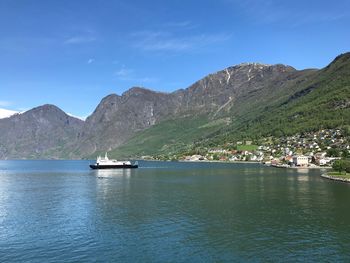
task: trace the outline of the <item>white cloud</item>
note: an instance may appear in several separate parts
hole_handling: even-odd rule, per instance
[[[153,83],[158,81],[158,79],[157,78],[149,77],[143,77],[137,76],[134,70],[132,69],[130,69],[126,68],[123,64],[123,67],[113,73],[115,74],[113,75],[117,76],[118,80],[125,81],[133,82],[133,85],[139,85],[149,83]]]
[[[124,65],[123,67],[115,72],[114,75],[118,76],[120,78],[125,78],[129,77],[133,74],[133,70],[131,69],[124,68],[126,67]]]
[[[71,37],[67,39],[62,43],[66,44],[79,44],[92,42],[96,41],[96,38],[91,36],[73,36],[75,37]]]
[[[164,27],[169,28],[178,28],[183,30],[184,29],[193,29],[197,27],[197,25],[195,25],[190,21],[178,21],[176,22],[169,22],[164,24]]]
[[[9,101],[0,101],[0,107],[7,107],[12,105],[13,103]]]
[[[20,112],[21,113],[23,113],[31,109],[26,108],[22,108],[22,107],[18,109]]]
[[[165,26],[174,27],[186,27],[190,25],[192,23],[189,21],[181,21],[179,22],[169,22],[165,24]]]
[[[173,34],[168,32],[158,31],[139,31],[131,35],[133,39],[134,47],[140,49],[144,51],[148,51],[181,52],[186,51],[197,50],[213,44],[224,42],[231,38],[231,35],[223,33],[217,34],[200,34],[188,36],[177,36]]]
[[[68,115],[75,118],[85,121],[87,117],[88,116],[82,116],[84,117],[74,115],[70,113],[67,113],[67,115]]]
[[[20,113],[17,111],[9,110],[5,109],[1,109],[0,107],[0,119],[7,118],[17,113]]]
[[[89,59],[88,59],[87,63],[90,64],[94,62],[96,60],[92,58],[91,58]]]

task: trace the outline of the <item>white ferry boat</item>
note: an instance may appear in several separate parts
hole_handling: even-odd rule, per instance
[[[91,164],[90,167],[90,168],[95,169],[113,169],[132,168],[138,168],[138,163],[136,162],[132,164],[130,161],[118,161],[114,159],[109,159],[106,151],[104,159],[103,157],[98,156],[95,164]]]

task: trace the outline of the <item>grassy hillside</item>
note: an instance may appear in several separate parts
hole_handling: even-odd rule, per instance
[[[122,146],[110,152],[110,156],[117,157],[138,157],[146,155],[159,155],[164,154],[170,156],[177,153],[186,151],[192,147],[192,143],[213,133],[214,132],[227,125],[228,119],[209,120],[206,116],[195,116],[193,117],[187,117],[164,121],[144,131],[138,133],[125,144]]]

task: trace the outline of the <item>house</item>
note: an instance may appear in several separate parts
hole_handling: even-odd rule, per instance
[[[309,162],[309,160],[308,156],[298,155],[297,156],[293,156],[293,161],[294,165],[299,166],[307,166]]]
[[[330,158],[323,158],[319,159],[316,159],[316,164],[320,165],[321,166],[329,165],[333,160]]]
[[[240,160],[237,156],[233,156],[228,160],[231,161],[239,161]]]
[[[258,157],[255,155],[251,155],[250,157],[250,161],[257,161]]]
[[[203,156],[199,155],[193,155],[191,156],[186,156],[185,159],[187,161],[198,161],[205,160],[205,158]]]
[[[293,157],[291,156],[285,156],[284,158],[285,162],[290,163],[294,162],[293,161]]]

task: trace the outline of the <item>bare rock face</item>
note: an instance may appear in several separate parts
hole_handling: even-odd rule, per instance
[[[83,125],[83,121],[68,115],[54,105],[44,105],[28,111],[22,114],[17,114],[5,119],[0,119],[0,159],[21,158],[60,158],[64,157],[64,150],[67,146],[75,143],[78,135]]]
[[[113,94],[108,96],[103,99],[91,116],[89,116],[85,122],[78,147],[78,152],[87,153],[91,153],[98,151],[110,150],[120,145],[137,132],[144,130],[162,120],[172,116],[179,104],[179,99],[175,96],[171,94],[156,92],[142,88],[136,87],[127,91],[120,96]]]
[[[208,113],[215,116],[222,111],[228,111],[233,107],[240,103],[240,101],[247,97],[252,96],[259,91],[267,88],[273,86],[277,88],[283,82],[288,81],[289,78],[295,78],[291,76],[297,71],[294,68],[282,65],[267,65],[255,63],[244,63],[218,72],[210,75],[200,80],[185,90],[182,108],[185,111],[204,113]]]

